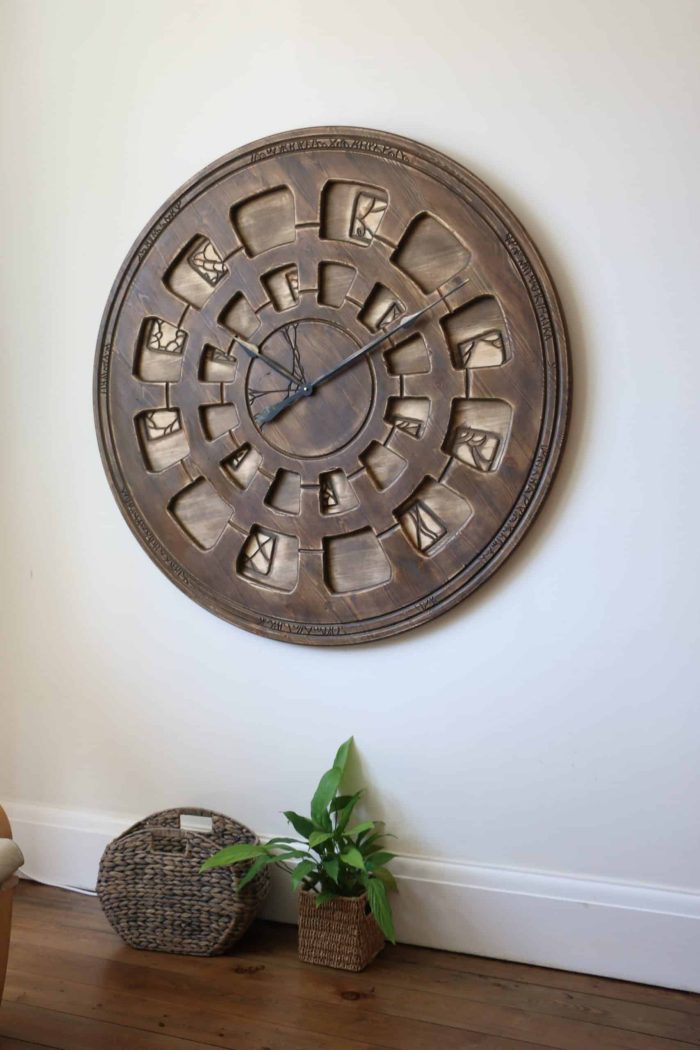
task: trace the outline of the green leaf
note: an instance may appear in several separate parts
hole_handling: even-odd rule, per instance
[[[314,823],[327,830],[332,830],[327,825],[329,808],[333,799],[337,792],[345,769],[354,738],[350,737],[338,748],[332,767],[322,776],[311,803],[311,817]]]
[[[353,742],[353,738],[352,736],[340,746],[336,754],[333,764],[333,768],[338,769],[342,778],[343,773],[344,773],[348,758]]]
[[[291,849],[275,855],[275,860],[284,860],[296,858],[303,859],[309,859],[308,851],[300,850],[291,850]]]
[[[264,843],[266,847],[271,847],[276,846],[280,844],[299,843],[298,839],[287,837],[274,837],[269,839]]]
[[[310,848],[314,849],[318,846],[332,838],[333,836],[331,832],[315,831],[309,836],[308,844]]]
[[[341,810],[353,799],[358,800],[362,794],[362,790],[353,795],[337,795],[332,801],[329,808],[331,813]]]
[[[262,869],[268,865],[276,863],[276,858],[271,856],[261,857],[255,860],[239,883],[239,890],[243,889]]]
[[[380,849],[379,845],[380,841],[386,836],[381,832],[377,832],[377,833],[367,838],[362,840],[361,845],[362,852],[366,856],[370,854],[376,847]]]
[[[380,867],[373,870],[372,875],[374,878],[378,878],[389,892],[398,892],[398,888],[396,880],[391,872],[386,867]]]
[[[338,895],[330,891],[326,891],[316,895],[315,904],[316,907],[319,907],[323,904],[335,898]]]
[[[316,870],[316,864],[311,860],[306,860],[298,864],[292,874],[291,879],[292,885],[295,889],[301,881],[308,876],[311,872]]]
[[[314,823],[310,820],[292,811],[285,811],[284,815],[289,822],[294,828],[303,838],[308,840],[309,837],[314,830]]]
[[[370,820],[356,825],[344,832],[345,835],[350,838],[355,838],[363,832],[374,828],[375,822]]]
[[[361,870],[365,871],[365,862],[359,850],[355,847],[351,847],[340,854],[340,860],[349,866]]]
[[[331,833],[333,829],[332,819],[329,812],[326,810],[324,810],[321,815],[319,825],[321,829],[325,832]]]
[[[355,807],[361,796],[362,792],[358,792],[349,797],[348,801],[338,815],[336,822],[336,830],[343,832]]]
[[[367,871],[373,871],[378,867],[383,867],[390,861],[395,858],[396,854],[385,851],[379,851],[365,858],[366,862]]]
[[[368,898],[371,912],[385,936],[391,943],[396,944],[396,939],[391,910],[384,884],[380,879],[373,878],[368,880],[367,885]]]
[[[331,857],[323,860],[321,866],[325,872],[326,872],[336,884],[339,882],[340,871],[339,860],[335,857]]]
[[[338,789],[342,774],[340,769],[333,767],[322,776],[311,803],[311,817],[314,824],[327,830],[331,830],[329,826],[330,820],[328,813],[328,808]]]
[[[264,855],[269,856],[267,846],[244,843],[239,843],[224,848],[205,860],[200,869],[200,873],[215,868],[222,867],[259,857]]]

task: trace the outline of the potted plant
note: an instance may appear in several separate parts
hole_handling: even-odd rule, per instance
[[[268,864],[275,864],[289,872],[293,887],[299,887],[299,954],[302,961],[357,971],[363,969],[379,952],[387,939],[396,942],[388,893],[396,890],[396,882],[386,866],[396,855],[383,848],[384,834],[372,819],[351,824],[353,813],[363,794],[362,790],[349,794],[338,794],[353,741],[352,737],[339,747],[332,766],[321,778],[312,800],[309,818],[288,810],[284,814],[299,838],[276,837],[261,845],[235,844],[224,848],[205,861],[201,871],[250,860],[250,867],[240,884],[240,889]]]

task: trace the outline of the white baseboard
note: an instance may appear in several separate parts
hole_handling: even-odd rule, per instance
[[[401,890],[393,900],[398,939],[407,943],[570,970],[700,992],[700,895],[658,887],[581,878],[403,855],[392,864]],[[133,816],[64,810],[18,802],[6,804],[16,838],[26,856],[25,875],[39,881],[94,890],[100,855],[109,841],[136,820]],[[267,918],[295,922],[295,903],[284,875],[275,872],[272,892],[263,913]]]

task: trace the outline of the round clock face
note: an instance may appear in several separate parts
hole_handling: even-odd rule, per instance
[[[95,369],[96,416],[102,455],[115,495],[134,533],[163,571],[194,600],[237,625],[275,638],[313,644],[340,644],[381,638],[427,621],[468,595],[505,559],[523,535],[545,494],[562,447],[568,398],[567,356],[562,318],[550,279],[526,232],[493,194],[464,168],[424,146],[390,134],[346,128],[321,128],[274,136],[235,152],[200,173],[166,204],[138,240],[117,278],[102,322]]]

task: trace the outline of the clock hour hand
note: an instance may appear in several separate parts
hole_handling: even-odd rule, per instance
[[[309,396],[313,393],[315,384],[308,383],[298,387],[294,392],[283,399],[263,409],[255,415],[255,422],[260,426],[270,422],[274,419],[289,406],[304,397]]]
[[[438,303],[443,301],[443,297],[404,317],[395,325],[374,336],[370,341],[362,346],[311,382],[301,385],[292,393],[280,401],[260,411],[255,417],[256,423],[261,426],[271,421],[292,404],[304,397],[310,396],[318,386],[327,381],[365,355],[385,340],[397,334],[410,326],[420,317],[435,307]],[[468,283],[468,279],[452,289],[446,294],[452,294]]]
[[[297,387],[300,383],[300,377],[294,374],[282,365],[269,356],[262,354],[258,347],[238,336],[234,336],[234,341],[242,347],[243,349],[251,358],[256,359],[269,366],[290,381]]]

